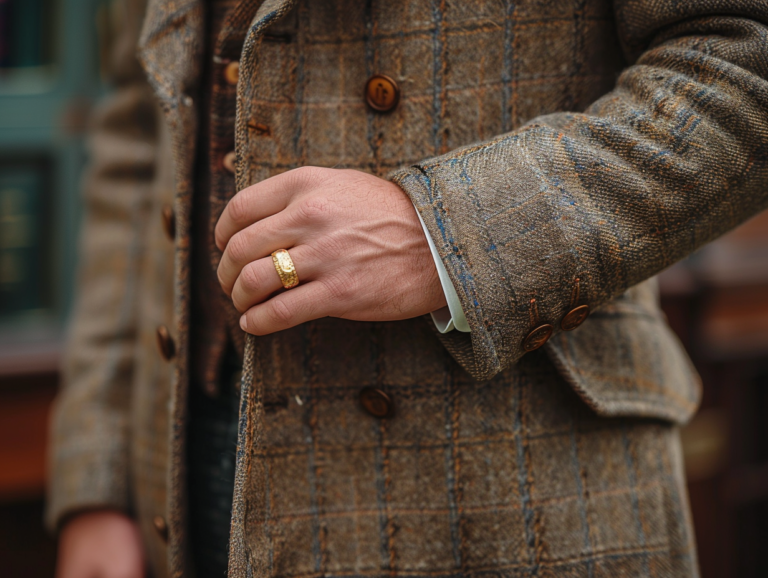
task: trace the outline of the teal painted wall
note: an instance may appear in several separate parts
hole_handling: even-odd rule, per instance
[[[100,46],[108,45],[111,4],[104,0],[0,0],[0,342],[59,340],[71,304],[76,260],[77,231],[80,211],[80,178],[85,161],[84,130],[90,107],[105,90],[100,75]]]

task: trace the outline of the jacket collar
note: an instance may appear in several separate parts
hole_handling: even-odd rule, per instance
[[[138,46],[138,56],[153,88],[162,102],[175,109],[180,99],[195,91],[200,80],[205,42],[204,11],[204,0],[148,0],[147,7]],[[262,28],[280,17],[295,4],[297,0],[263,0],[251,24],[251,32]]]
[[[138,56],[144,68],[150,83],[163,104],[176,109],[180,100],[195,90],[199,82],[204,48],[205,44],[203,14],[203,0],[148,0],[146,13],[138,45]]]

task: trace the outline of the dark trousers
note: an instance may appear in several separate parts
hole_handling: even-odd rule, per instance
[[[188,433],[188,472],[191,549],[197,576],[201,578],[227,576],[228,548],[234,480],[239,397],[235,385],[240,379],[237,363],[225,363],[221,381],[224,386],[217,398],[211,398],[193,383],[190,393],[190,419]]]

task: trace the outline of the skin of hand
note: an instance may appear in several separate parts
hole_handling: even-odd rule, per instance
[[[143,547],[137,525],[132,519],[119,512],[104,510],[79,513],[65,524],[60,534],[56,578],[145,578],[145,560]]]
[[[215,229],[216,244],[223,253],[218,269],[219,282],[241,315],[241,327],[248,333],[264,335],[289,328],[308,321],[328,316],[361,321],[386,321],[408,319],[440,309],[446,302],[428,243],[412,202],[395,183],[356,170],[303,167],[273,177],[242,190],[228,203]],[[288,249],[301,283],[297,286],[284,291],[270,254],[277,249]]]

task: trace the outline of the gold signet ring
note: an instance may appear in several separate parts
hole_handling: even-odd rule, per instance
[[[287,250],[279,249],[271,254],[274,265],[278,275],[284,288],[287,289],[293,288],[299,284],[299,279],[293,262]]]

